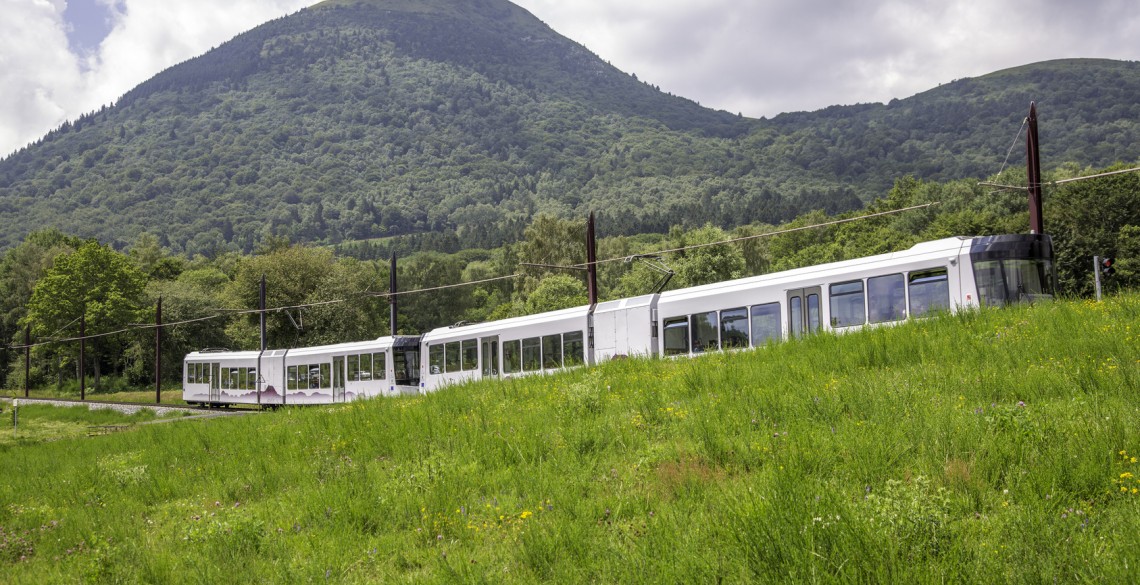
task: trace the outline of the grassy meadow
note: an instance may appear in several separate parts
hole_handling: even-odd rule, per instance
[[[1140,563],[1140,295],[1127,295],[1099,303],[1072,301],[946,316],[836,336],[827,334],[754,350],[679,360],[623,360],[559,375],[462,385],[429,396],[367,401],[334,407],[292,408],[253,416],[139,426],[127,432],[0,448],[0,583],[52,583],[703,582],[1131,582]]]
[[[13,446],[25,446],[37,443],[104,434],[128,429],[136,425],[185,416],[185,413],[175,413],[158,416],[154,411],[145,409],[130,415],[106,409],[92,410],[85,406],[63,407],[24,403],[16,409],[9,403],[0,402],[0,453]]]

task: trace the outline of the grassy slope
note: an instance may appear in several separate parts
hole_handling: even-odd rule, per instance
[[[1070,302],[942,318],[837,337],[826,335],[755,351],[685,360],[629,360],[558,376],[459,386],[428,397],[371,401],[342,407],[289,410],[252,417],[153,426],[115,435],[0,451],[0,582],[154,582],[621,581],[1036,581],[1129,580],[1140,555],[1135,520],[1140,504],[1133,453],[1139,453],[1140,297],[1133,295],[1098,304]]]

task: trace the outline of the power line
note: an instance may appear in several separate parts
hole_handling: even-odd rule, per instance
[[[217,314],[162,324],[141,324],[109,332],[51,340],[28,345],[7,346],[7,350],[21,350],[55,344],[102,338],[120,334],[152,330],[156,328],[165,328],[229,317],[263,313],[262,309],[217,309]],[[649,254],[666,254],[727,244],[847,223],[931,207],[939,204],[939,201],[930,203],[805,226],[760,234],[729,239],[712,243],[700,244],[658,251]],[[445,290],[518,278],[524,276],[521,272],[509,275],[473,281],[404,291],[378,293],[364,292],[353,295],[377,298],[386,298]],[[264,309],[264,313],[270,313],[332,305],[347,302],[347,298]],[[582,270],[590,264],[585,263],[569,266],[535,265],[523,263],[519,265]],[[596,261],[595,265],[629,260],[629,256]],[[60,330],[68,327],[71,323],[60,328]]]
[[[837,225],[931,207],[941,204],[939,202],[930,203],[843,219],[806,226],[791,228],[760,234],[729,239],[716,242],[687,246],[645,253],[651,255],[666,254],[721,245],[774,236],[812,229]],[[595,264],[603,264],[628,260],[631,256],[625,256],[596,261]],[[566,268],[574,268],[587,267],[588,263],[574,265]]]
[[[1140,167],[1136,167],[1127,169],[1065,179],[1055,181],[1043,182],[1043,186],[1056,186],[1064,184],[1105,177],[1135,172],[1140,171]],[[1015,186],[986,182],[979,182],[977,185],[997,188],[1003,190],[1012,190],[1016,191],[1028,189],[1028,186]]]

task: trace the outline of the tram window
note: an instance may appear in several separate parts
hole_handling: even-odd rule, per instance
[[[697,353],[708,351],[714,351],[719,349],[718,333],[718,314],[714,312],[692,315],[692,352]]]
[[[373,367],[372,376],[372,380],[384,380],[386,377],[386,353],[373,353],[372,358]]]
[[[444,361],[444,348],[442,344],[429,345],[429,373],[433,375],[438,375],[443,373]]]
[[[320,384],[319,388],[327,388],[331,387],[331,367],[329,363],[323,363],[319,365]]]
[[[564,352],[564,366],[569,367],[579,365],[584,363],[584,351],[583,334],[580,330],[564,334],[563,350]]]
[[[686,317],[666,319],[664,322],[664,351],[665,355],[680,355],[689,353],[689,323]]]
[[[288,366],[287,373],[287,390],[296,390],[298,386],[298,366]]]
[[[359,355],[347,355],[347,381],[359,381]]]
[[[751,307],[750,311],[751,317],[751,345],[755,347],[762,346],[770,340],[779,340],[781,335],[780,318],[780,308],[779,303],[770,303]]]
[[[1005,274],[1006,290],[1006,297],[1009,302],[1023,302],[1036,300],[1040,298],[1052,298],[1054,292],[1052,288],[1052,268],[1048,261],[1021,259],[1008,259],[1002,261]]]
[[[544,369],[559,369],[562,365],[562,349],[561,344],[562,340],[560,334],[556,334],[541,337],[542,349],[542,360]]]
[[[467,371],[478,369],[478,339],[462,340],[462,370]]]
[[[1002,272],[1000,259],[991,261],[974,262],[974,269],[979,298],[981,305],[1000,306],[1005,302],[1005,281]]]
[[[460,343],[456,341],[454,342],[449,342],[445,344],[445,353],[444,357],[445,361],[445,370],[447,373],[451,373],[460,371]]]
[[[803,324],[803,315],[802,298],[798,296],[790,297],[789,315],[790,333],[791,337],[797,337],[802,334]]]
[[[869,278],[867,282],[869,319],[871,323],[877,323],[902,320],[906,318],[906,311],[904,279],[901,274],[894,274]]]
[[[809,333],[814,333],[820,331],[821,327],[820,301],[818,294],[809,294],[807,297],[808,321],[807,325]]]
[[[910,309],[913,316],[922,317],[934,311],[950,309],[947,269],[937,269],[910,273],[909,280]]]
[[[502,345],[503,359],[503,366],[504,374],[508,374],[521,372],[521,348],[519,340],[505,341]]]
[[[851,282],[830,285],[831,309],[831,323],[833,327],[846,327],[863,325],[865,321],[864,283],[860,280]]]
[[[739,308],[721,311],[720,315],[721,327],[721,336],[722,344],[725,349],[748,347],[749,343],[748,318],[748,310],[743,307]]]
[[[319,389],[321,381],[320,374],[320,369],[319,365],[307,366],[308,374],[308,388],[312,390]]]
[[[537,371],[541,369],[541,345],[540,338],[535,337],[533,338],[527,338],[522,340],[522,363],[524,372]]]
[[[371,381],[372,363],[372,359],[371,354],[361,354],[359,357],[359,376],[357,379],[361,381]]]
[[[257,383],[258,375],[256,368],[248,368],[247,371],[247,389],[256,390],[258,387]]]

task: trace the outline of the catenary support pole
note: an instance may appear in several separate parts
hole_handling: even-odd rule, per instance
[[[591,306],[596,305],[598,301],[597,280],[596,236],[595,227],[595,215],[592,211],[589,215],[587,227],[587,270],[588,280],[587,284],[588,292],[588,301]]]
[[[390,310],[390,333],[394,338],[397,334],[397,255],[393,252],[390,258],[389,298]]]
[[[81,389],[81,400],[85,401],[85,338],[86,334],[85,327],[85,307],[80,319],[80,340],[79,363],[80,391]]]
[[[162,368],[161,355],[162,310],[162,299],[160,296],[157,301],[156,310],[155,345],[155,369],[154,374],[155,380],[156,404],[161,404],[161,372]]]
[[[1030,234],[1043,234],[1042,201],[1042,187],[1040,163],[1038,134],[1037,117],[1035,102],[1031,102],[1028,119],[1028,132],[1026,141],[1027,149],[1027,172]]]
[[[266,318],[267,287],[266,282],[266,276],[263,274],[261,278],[259,290],[259,305],[260,327],[260,351],[265,352],[267,345]]]
[[[30,376],[30,356],[31,346],[30,325],[28,325],[25,330],[24,343],[25,347],[24,366],[24,396],[29,398],[30,386],[29,378]]]

